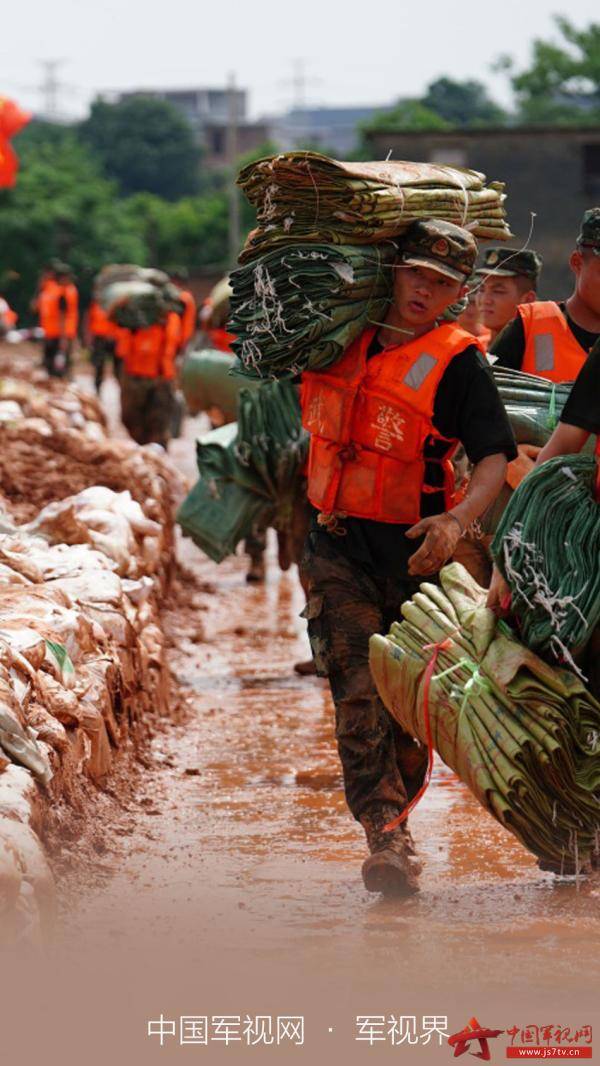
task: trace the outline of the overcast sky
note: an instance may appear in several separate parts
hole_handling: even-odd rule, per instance
[[[4,14],[0,54],[0,94],[12,95],[28,106],[40,110],[41,59],[64,59],[59,75],[64,85],[59,100],[62,111],[82,115],[96,91],[142,87],[223,86],[232,71],[239,85],[249,90],[252,117],[285,110],[299,94],[292,81],[302,61],[306,104],[383,104],[405,95],[419,95],[431,80],[445,73],[455,78],[475,77],[486,82],[501,103],[510,101],[506,77],[489,71],[499,53],[511,53],[520,67],[527,62],[533,37],[556,35],[552,15],[567,10],[572,20],[583,26],[598,17],[597,0],[563,0],[562,5],[544,0],[465,0],[362,0],[204,0],[53,0],[12,0]]]

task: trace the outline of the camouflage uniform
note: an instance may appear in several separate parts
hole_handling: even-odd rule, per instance
[[[174,395],[173,385],[171,381],[164,378],[131,375],[125,372],[122,377],[121,410],[122,421],[132,438],[139,444],[157,443],[166,448],[170,437]]]
[[[335,534],[310,531],[302,564],[302,576],[308,587],[307,605],[303,613],[308,623],[308,632],[318,675],[329,679],[336,712],[336,734],[343,770],[347,804],[357,820],[366,808],[375,803],[386,803],[402,809],[422,784],[427,763],[427,751],[393,721],[377,694],[369,669],[369,638],[376,632],[384,633],[400,615],[400,607],[418,588],[420,581],[377,575],[336,550]]]

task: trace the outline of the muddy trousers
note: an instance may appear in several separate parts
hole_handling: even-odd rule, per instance
[[[336,538],[327,533],[309,532],[302,566],[303,575],[308,585],[308,601],[303,615],[307,618],[309,637],[318,674],[329,679],[336,712],[336,735],[343,772],[346,801],[356,819],[372,804],[389,803],[402,809],[416,793],[424,780],[427,763],[427,749],[402,730],[388,713],[378,695],[369,670],[369,639],[373,633],[387,633],[391,622],[400,618],[400,605],[418,589],[418,581],[378,575],[360,563],[346,557],[336,546]]]

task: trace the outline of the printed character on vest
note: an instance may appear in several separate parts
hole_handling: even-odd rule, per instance
[[[441,322],[445,310],[464,296],[477,254],[477,244],[470,232],[446,222],[431,220],[412,223],[401,242],[394,270],[393,297],[385,322],[371,326],[350,346],[339,361],[322,372],[305,372],[302,381],[303,424],[311,435],[308,465],[308,497],[313,509],[302,570],[309,591],[305,615],[318,674],[329,679],[336,710],[336,731],[348,806],[365,831],[370,855],[363,864],[363,880],[369,892],[410,893],[417,890],[419,866],[405,821],[391,832],[384,828],[400,814],[423,783],[428,751],[392,722],[378,696],[369,672],[368,643],[373,632],[385,632],[424,577],[432,578],[452,555],[463,532],[493,502],[503,483],[507,462],[516,456],[513,436],[480,341],[456,324]],[[456,502],[451,457],[461,442],[474,469],[466,497]]]
[[[533,250],[521,250],[512,248],[494,247],[486,251],[483,263],[475,272],[477,299],[478,306],[484,327],[489,331],[489,343],[491,344],[508,323],[514,318],[520,305],[535,302],[537,297],[537,286],[542,266],[541,256]]]

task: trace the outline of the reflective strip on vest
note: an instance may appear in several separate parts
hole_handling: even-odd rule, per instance
[[[535,367],[537,372],[541,374],[545,372],[553,371],[555,366],[555,352],[554,339],[551,333],[541,333],[534,336],[535,358]]]
[[[408,387],[416,391],[419,390],[437,363],[437,359],[431,355],[423,352],[413,364],[403,379],[403,384]]]

